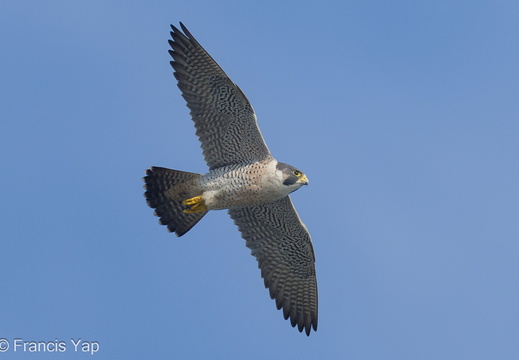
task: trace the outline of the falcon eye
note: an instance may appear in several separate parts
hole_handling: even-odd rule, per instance
[[[293,173],[294,175],[299,177],[301,174],[301,172],[297,170],[293,171]]]

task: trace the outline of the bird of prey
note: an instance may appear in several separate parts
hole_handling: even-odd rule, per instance
[[[299,217],[288,195],[309,182],[303,172],[294,167],[276,160],[270,153],[258,127],[255,112],[242,90],[233,82],[181,22],[181,30],[171,24],[170,56],[175,78],[190,111],[209,171],[205,175],[156,167],[148,169],[144,178],[145,196],[148,204],[159,218],[159,223],[178,236],[185,235],[209,210],[226,209],[241,233],[252,255],[256,257],[265,284],[278,309],[283,309],[284,319],[290,318],[291,325],[309,335],[312,328],[317,331],[318,307],[314,252],[309,232]]]

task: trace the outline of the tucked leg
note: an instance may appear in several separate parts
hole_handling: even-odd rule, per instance
[[[182,204],[187,205],[191,208],[184,210],[184,213],[194,213],[203,211],[207,211],[207,208],[201,195],[188,199],[183,201]]]

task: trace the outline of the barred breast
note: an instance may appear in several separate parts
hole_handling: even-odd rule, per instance
[[[289,193],[283,184],[281,175],[276,169],[277,161],[271,158],[264,161],[253,162],[248,164],[239,164],[226,166],[212,170],[201,178],[200,182],[200,186],[203,190],[203,198],[208,210],[227,209],[237,207],[264,204],[277,200],[285,196]]]

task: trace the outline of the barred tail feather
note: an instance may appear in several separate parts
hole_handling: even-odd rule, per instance
[[[182,212],[187,208],[182,203],[182,201],[198,195],[198,185],[201,174],[192,173],[180,171],[159,167],[152,167],[146,171],[146,175],[143,179],[145,183],[144,187],[146,190],[144,194],[148,205],[155,210],[155,215],[159,217],[159,224],[167,226],[169,232],[175,232],[177,236],[181,236],[188,232],[207,212],[187,213]]]

